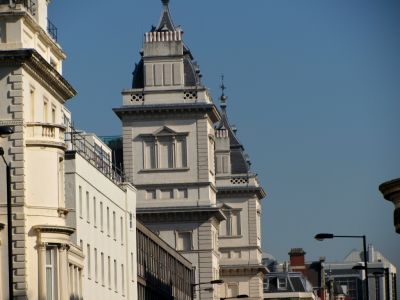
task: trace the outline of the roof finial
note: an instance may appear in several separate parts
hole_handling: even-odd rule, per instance
[[[224,91],[227,89],[225,85],[224,84],[224,76],[222,73],[221,78],[221,85],[220,87],[222,92],[220,98],[219,97],[220,101],[221,104],[220,105],[222,109],[225,109],[226,107],[226,101],[228,97],[226,95],[225,97]]]
[[[161,1],[164,6],[168,6],[169,2],[169,0],[161,0]]]

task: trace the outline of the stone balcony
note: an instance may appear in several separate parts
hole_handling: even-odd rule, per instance
[[[65,126],[59,124],[45,123],[26,123],[26,145],[31,146],[40,146],[55,147],[64,149],[66,148],[65,139]]]

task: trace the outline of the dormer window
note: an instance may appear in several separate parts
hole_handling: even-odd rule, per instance
[[[287,288],[287,282],[286,277],[278,277],[277,280],[277,286],[278,290],[286,290]]]
[[[187,168],[187,146],[186,142],[187,138],[187,133],[178,133],[164,126],[162,129],[150,135],[142,135],[143,145],[143,170],[162,169],[180,169]]]

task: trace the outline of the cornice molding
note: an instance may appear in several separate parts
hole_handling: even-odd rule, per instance
[[[218,193],[217,195],[223,195],[236,194],[257,195],[258,198],[261,199],[265,198],[266,194],[262,187],[254,187],[248,186],[242,187],[244,186],[240,187],[217,187]]]
[[[75,90],[64,77],[60,74],[34,49],[25,49],[21,50],[0,50],[0,65],[23,67],[33,76],[37,79],[51,91],[55,92],[64,102],[78,94]]]
[[[66,226],[48,225],[35,225],[37,226],[33,226],[33,230],[37,232],[38,233],[60,233],[64,234],[71,235],[75,232],[75,229],[71,227]]]
[[[149,105],[143,105],[139,106],[129,105],[125,105],[118,108],[114,108],[113,110],[122,121],[123,116],[124,117],[128,115],[147,115],[151,114],[152,118],[155,115],[162,115],[168,113],[206,113],[214,123],[220,120],[220,115],[215,105],[207,103],[195,103],[191,104],[185,103],[180,104],[171,104]]]

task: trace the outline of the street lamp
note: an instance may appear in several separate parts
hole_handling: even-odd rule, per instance
[[[238,295],[234,297],[224,297],[220,298],[220,300],[233,299],[244,298],[248,298],[250,297],[246,294],[241,294],[239,295]]]
[[[367,259],[366,242],[366,236],[364,235],[336,235],[329,233],[320,233],[314,236],[315,240],[323,241],[324,239],[343,238],[362,238],[363,240],[364,261],[365,269],[364,267],[365,272],[366,284],[366,299],[369,300],[369,293],[368,274],[368,263]]]
[[[7,245],[8,243],[8,275],[9,281],[8,279],[9,285],[8,287],[9,291],[9,299],[14,299],[13,286],[13,276],[12,253],[12,219],[11,196],[11,167],[9,163],[5,160],[4,153],[4,149],[0,146],[0,154],[6,166],[6,179],[7,199],[6,203],[7,209],[7,230],[8,240]],[[0,126],[0,137],[4,137],[9,135],[14,132],[14,128],[10,126]]]

